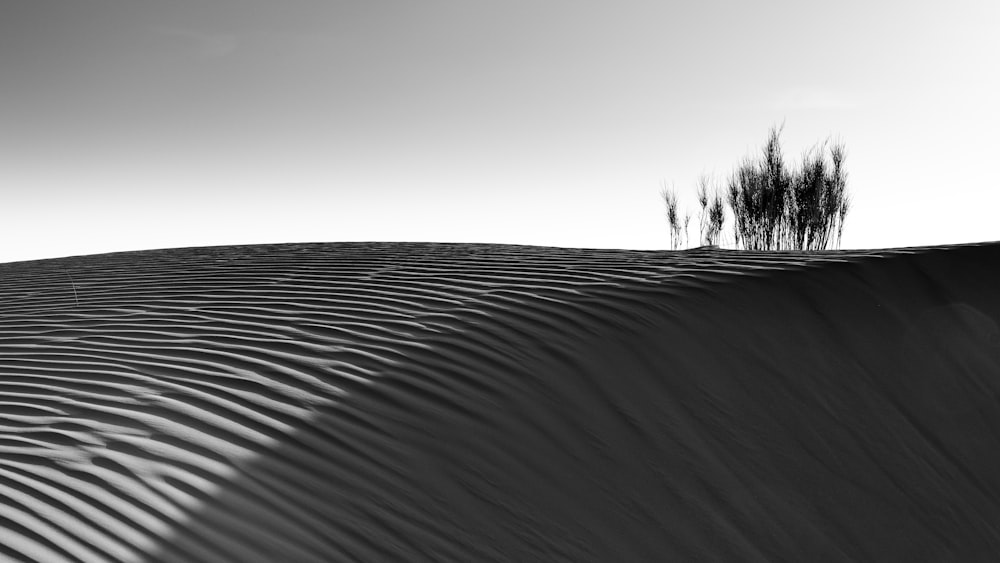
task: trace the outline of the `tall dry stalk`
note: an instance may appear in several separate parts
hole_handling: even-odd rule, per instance
[[[675,190],[664,183],[661,189],[661,195],[664,201],[666,208],[666,216],[668,224],[671,242],[671,250],[677,250],[683,243],[682,230],[686,230],[686,225],[684,225],[678,210],[678,199]]]
[[[712,185],[707,175],[702,175],[699,179],[697,194],[700,209],[699,224],[700,244],[704,246],[719,245],[725,219],[723,199],[717,185]]]

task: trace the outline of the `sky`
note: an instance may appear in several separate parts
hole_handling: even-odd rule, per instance
[[[1000,5],[996,0],[775,1],[401,0],[0,0],[0,262],[155,248],[291,242],[380,241],[479,242],[598,248],[666,249],[670,243],[660,188],[673,185],[683,207],[696,212],[695,184],[703,173],[723,181],[745,156],[759,152],[771,127],[783,123],[782,146],[790,162],[826,138],[843,143],[852,205],[844,229],[841,248],[886,248],[1000,240],[1000,191],[996,164],[1000,149]]]

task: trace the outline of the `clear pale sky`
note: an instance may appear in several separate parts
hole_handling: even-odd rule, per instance
[[[997,0],[804,2],[471,0],[438,1],[320,0],[0,0],[0,262],[149,248],[310,241],[411,241],[486,242],[605,248],[662,249],[670,244],[659,191],[663,181],[674,184],[685,205],[695,210],[695,181],[704,172],[724,178],[745,155],[760,148],[773,124],[784,122],[783,146],[790,160],[829,136],[845,143],[853,206],[844,230],[842,248],[876,248],[1000,240],[998,161],[1000,153],[1000,4]]]

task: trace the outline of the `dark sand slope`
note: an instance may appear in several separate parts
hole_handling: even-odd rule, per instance
[[[474,245],[331,244],[215,248],[129,253],[0,265],[0,559],[44,561],[475,561],[544,562],[625,561],[998,561],[1000,542],[1000,245],[801,255],[702,250],[671,253]]]

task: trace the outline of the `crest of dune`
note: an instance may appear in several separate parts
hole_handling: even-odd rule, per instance
[[[994,561],[1000,546],[1000,244],[866,251],[754,253],[711,248],[666,252],[460,244],[344,243],[198,248],[111,254],[0,265],[0,559],[19,561],[235,561],[619,562],[630,561]]]

